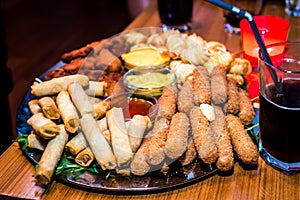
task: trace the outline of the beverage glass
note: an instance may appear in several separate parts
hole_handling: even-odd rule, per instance
[[[261,13],[263,2],[263,0],[222,0],[225,2],[232,5],[237,7],[243,10],[245,10],[252,14],[253,15],[258,15]],[[240,21],[242,20],[242,16],[236,14],[224,9],[223,12],[225,19],[224,27],[227,32],[232,33],[239,34],[240,32]]]
[[[266,163],[286,174],[292,174],[300,171],[300,144],[299,146],[300,136],[299,131],[300,125],[299,121],[300,111],[300,42],[286,42],[273,44],[266,47],[269,52],[277,52],[273,55],[270,55],[272,64],[268,63],[260,51],[259,52],[260,91],[259,130],[259,149],[261,157],[265,160]],[[273,80],[271,77],[271,72],[270,67],[277,74],[280,91],[278,93]]]
[[[285,11],[288,15],[293,16],[300,16],[300,0],[285,0],[285,4],[286,6]]]
[[[159,14],[160,19],[162,24],[162,28],[165,30],[169,30],[174,29],[178,30],[182,32],[185,32],[191,29],[192,25],[193,4],[193,0],[158,0],[157,3]]]
[[[254,16],[254,20],[256,24],[262,39],[266,45],[281,42],[285,42],[288,36],[290,25],[289,21],[283,18],[276,16]],[[242,47],[244,58],[248,59],[255,68],[258,64],[258,52],[259,48],[252,30],[249,23],[246,18],[240,22],[241,32]],[[268,53],[274,53],[273,51]]]

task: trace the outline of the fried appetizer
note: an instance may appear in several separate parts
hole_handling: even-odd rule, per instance
[[[111,135],[111,143],[118,167],[122,167],[127,166],[130,161],[131,161],[133,157],[133,153],[131,148],[127,130],[126,127],[122,108],[113,107],[113,108],[109,110],[106,114],[107,122]]]
[[[38,99],[33,99],[29,101],[28,104],[29,109],[32,114],[34,114],[41,113],[42,111],[42,110],[38,103]]]
[[[58,133],[59,135],[60,128],[51,120],[45,117],[44,116],[42,113],[38,113],[33,115],[27,120],[27,122],[32,128],[37,135],[45,139],[50,139],[55,138]]]
[[[199,152],[198,153],[203,162],[207,164],[211,164],[215,162],[218,157],[217,148],[217,143],[216,136],[212,130],[211,127],[209,127],[207,135],[204,141],[202,146],[201,147]]]
[[[211,94],[212,100],[214,104],[221,104],[226,102],[227,100],[227,87],[226,72],[226,68],[222,65],[218,65],[214,67],[211,73]]]
[[[80,120],[82,130],[87,142],[93,153],[97,162],[101,167],[103,170],[110,169],[115,169],[117,164],[116,163],[116,159],[110,146],[110,145],[102,134],[99,134],[100,130],[98,125],[96,121],[91,114],[84,114]]]
[[[131,148],[133,152],[136,152],[140,145],[144,137],[144,133],[153,126],[152,125],[150,118],[147,116],[138,115],[134,115],[130,121],[129,120],[127,128],[130,144]]]
[[[244,126],[241,121],[240,118],[229,113],[226,117],[226,123],[230,136],[233,147],[238,156],[242,161],[243,163],[248,164],[257,164],[259,155],[257,147],[252,140],[245,129],[244,130]]]
[[[97,120],[97,123],[100,129],[100,133],[102,133],[106,140],[110,143],[111,143],[111,136],[108,126],[107,122],[107,118],[105,117],[100,120]]]
[[[45,117],[50,119],[55,120],[60,118],[60,112],[53,98],[49,97],[50,96],[46,96],[39,99],[38,102],[41,107],[43,113]]]
[[[167,156],[172,159],[176,159],[183,155],[187,148],[187,142],[189,129],[190,125],[189,120],[186,114],[185,113],[177,112],[172,118],[167,136],[167,139],[165,145],[164,151]]]
[[[238,113],[240,108],[239,99],[239,88],[238,84],[236,80],[230,77],[227,77],[227,92],[228,98],[226,106],[226,111],[229,113],[233,114],[237,114]]]
[[[45,150],[46,144],[45,140],[44,140],[38,136],[32,131],[28,136],[28,147],[31,148],[32,148],[44,151]]]
[[[35,175],[35,179],[40,183],[46,185],[50,183],[56,167],[63,153],[65,145],[66,144],[68,139],[68,135],[65,130],[63,125],[58,125],[60,130],[59,129],[59,134],[53,139],[49,141],[46,147],[38,164],[38,168],[37,171]]]
[[[88,76],[83,75],[79,74],[74,74],[76,75],[62,76],[64,77],[54,78],[50,80],[38,83],[36,81],[31,87],[31,93],[36,96],[38,97],[45,96],[49,96],[57,94],[61,91],[63,90],[67,90],[69,83],[75,83],[79,84],[83,87],[88,87],[89,83],[89,79]]]
[[[71,153],[72,155],[76,155],[81,151],[87,147],[88,147],[87,141],[86,140],[82,132],[80,131],[80,132],[70,140],[67,142],[66,147],[65,147],[67,151]]]
[[[178,99],[177,104],[178,110],[179,112],[183,112],[187,114],[189,114],[189,113],[191,109],[194,105],[193,92],[192,81],[190,80],[186,80],[183,84],[182,88],[181,89],[178,93]]]
[[[150,170],[150,166],[147,161],[147,154],[151,147],[149,142],[145,142],[145,140],[140,147],[134,155],[133,159],[130,165],[130,169],[133,174],[135,175],[142,176],[146,174]]]
[[[244,90],[240,88],[239,89],[239,95],[240,111],[238,114],[239,118],[240,118],[243,125],[247,125],[251,123],[254,119],[255,117],[255,113],[251,100],[248,95],[248,93]]]
[[[71,133],[75,133],[78,130],[80,122],[79,121],[79,117],[76,109],[73,103],[70,98],[69,93],[65,90],[63,90],[57,95],[56,100],[59,110],[61,114],[62,119],[64,123],[66,130]]]
[[[195,105],[206,104],[210,104],[211,100],[210,84],[205,75],[201,73],[201,71],[196,68],[196,69],[193,70],[193,77],[192,81],[193,83],[193,87],[194,101]]]
[[[87,147],[76,155],[75,160],[76,163],[84,167],[88,167],[93,161],[94,160],[94,156],[90,148],[88,147]]]
[[[197,156],[197,152],[195,148],[193,138],[191,134],[190,135],[190,131],[189,133],[187,145],[187,149],[185,153],[179,158],[179,160],[182,166],[184,166],[190,164]]]
[[[111,107],[111,105],[109,101],[103,101],[95,103],[93,105],[93,111],[95,115],[95,117],[96,119],[100,119],[104,117],[105,117],[106,113]]]
[[[107,97],[107,83],[103,81],[89,81],[89,85],[85,90],[85,91],[88,96],[97,97]]]
[[[222,171],[227,171],[233,168],[234,164],[234,157],[233,148],[231,142],[230,136],[227,129],[226,125],[224,125],[222,130],[220,133],[218,138],[217,139],[218,158],[218,159],[216,163],[217,168],[221,170]]]
[[[89,98],[87,94],[85,93],[83,88],[80,84],[74,83],[70,83],[68,86],[68,91],[71,97],[72,101],[81,115],[92,113],[94,117],[94,109],[92,104],[89,100]]]
[[[158,112],[156,118],[157,119],[164,118],[168,118],[166,119],[171,120],[172,116],[176,113],[177,97],[178,90],[176,86],[177,85],[167,85],[169,86],[165,86],[162,92],[162,94],[160,98],[158,99],[159,107]]]

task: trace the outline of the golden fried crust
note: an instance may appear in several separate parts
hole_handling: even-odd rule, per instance
[[[254,109],[252,105],[251,99],[249,98],[248,93],[244,90],[240,88],[239,89],[239,95],[240,111],[238,114],[239,118],[240,118],[243,125],[247,125],[251,123],[254,119],[255,117],[255,113]]]
[[[239,89],[237,81],[235,79],[228,77],[227,78],[227,91],[228,99],[226,109],[227,113],[236,114],[239,112],[240,105],[239,104]]]
[[[193,84],[194,102],[196,105],[205,104],[210,104],[211,100],[210,86],[208,81],[206,80],[205,76],[202,75],[200,71],[196,68],[193,72],[193,78],[192,80]]]
[[[188,134],[190,125],[189,120],[186,114],[185,113],[177,112],[172,118],[170,126],[168,133],[164,151],[167,156],[172,159],[176,159],[180,157],[186,151],[187,147]]]
[[[185,153],[179,158],[179,160],[182,166],[184,166],[190,164],[196,157],[197,156],[197,152],[195,148],[193,139],[191,135],[189,134],[188,138],[187,149]]]
[[[218,65],[214,67],[211,73],[211,97],[214,104],[221,104],[226,102],[227,100],[227,87],[226,72],[226,68],[222,65]]]
[[[169,120],[171,120],[172,116],[175,114],[177,105],[177,96],[178,90],[176,86],[177,85],[167,85],[169,86],[165,86],[162,92],[162,94],[160,98],[158,99],[159,107],[159,108],[156,119],[165,118],[166,118]]]
[[[199,152],[198,153],[203,162],[207,164],[211,164],[215,162],[217,160],[218,156],[216,142],[216,138],[214,132],[213,133],[210,127],[208,130],[208,131],[207,135],[204,141],[202,146],[201,147]]]
[[[227,171],[233,168],[234,164],[234,156],[233,149],[227,127],[224,125],[222,130],[217,140],[218,158],[217,162],[216,163],[217,168],[221,170],[222,171]]]
[[[226,117],[226,123],[230,136],[233,147],[239,158],[246,164],[257,164],[259,155],[257,147],[252,140],[245,129],[244,130],[244,126],[241,121],[240,118],[229,113]]]
[[[189,113],[191,109],[194,105],[193,94],[192,81],[190,80],[186,80],[183,84],[183,85],[181,89],[178,94],[178,99],[177,104],[178,110],[179,112],[183,112],[189,114]]]

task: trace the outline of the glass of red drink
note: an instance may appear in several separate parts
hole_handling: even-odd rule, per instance
[[[164,30],[169,30],[174,29],[178,30],[182,32],[185,32],[191,29],[192,25],[193,4],[193,0],[158,0],[157,3],[161,25]]]
[[[259,53],[260,91],[259,130],[259,135],[260,139],[259,144],[259,149],[261,156],[268,164],[281,171],[287,174],[292,174],[300,171],[300,147],[299,143],[300,139],[300,87],[300,42],[286,42],[282,43],[278,43],[266,46],[268,51],[275,51],[278,53],[270,56],[273,64],[267,63],[260,50]],[[273,69],[278,78],[278,86],[275,86],[270,69]]]

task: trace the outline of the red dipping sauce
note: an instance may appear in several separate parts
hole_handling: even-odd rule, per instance
[[[150,112],[151,107],[153,104],[151,102],[144,100],[136,98],[130,98],[129,105],[129,111],[131,119],[134,115],[136,115],[137,114],[145,116],[149,114],[151,111]]]

